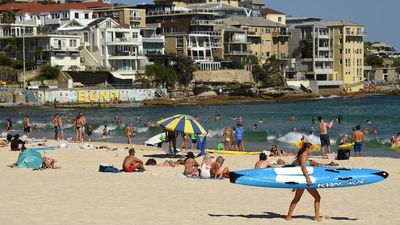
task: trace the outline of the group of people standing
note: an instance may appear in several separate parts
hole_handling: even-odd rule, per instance
[[[243,151],[244,149],[244,134],[243,125],[240,123],[237,124],[237,125],[232,128],[232,130],[229,129],[229,127],[225,127],[223,134],[224,139],[223,148],[223,149],[228,150],[234,150]]]

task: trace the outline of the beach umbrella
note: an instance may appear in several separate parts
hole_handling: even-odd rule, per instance
[[[208,129],[194,118],[190,116],[184,115],[175,115],[161,120],[156,123],[167,130],[181,132],[187,134],[192,134],[205,135],[208,133]]]
[[[42,157],[40,153],[34,150],[27,150],[20,152],[17,162],[17,168],[28,168],[37,169],[41,167],[43,160],[42,162]]]

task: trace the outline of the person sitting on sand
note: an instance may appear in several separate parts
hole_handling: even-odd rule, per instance
[[[272,145],[271,149],[269,150],[270,152],[270,156],[277,157],[281,157],[283,155],[283,151],[279,149],[276,145]]]
[[[6,140],[0,139],[0,147],[7,147],[8,146],[8,142]]]
[[[203,159],[200,170],[200,177],[205,178],[211,178],[211,172],[210,172],[212,164],[211,159],[211,158],[210,154],[206,153],[203,157]]]
[[[12,140],[10,145],[11,151],[19,151],[27,149],[25,147],[25,142],[19,139],[19,134],[15,134],[17,135],[14,135],[14,139]]]
[[[258,168],[264,168],[273,167],[273,165],[269,162],[267,160],[267,155],[265,153],[261,153],[259,156],[259,160],[260,161],[256,162],[255,166],[256,170]]]
[[[225,160],[222,156],[218,156],[216,160],[212,165],[210,170],[211,174],[211,177],[214,178],[218,179],[223,177],[228,178],[229,178],[229,170],[226,166],[223,170],[222,167]]]
[[[134,148],[131,148],[129,151],[129,155],[125,157],[123,164],[123,170],[124,172],[145,171],[145,169],[143,165],[143,161],[136,157]]]
[[[193,152],[188,152],[186,159],[184,160],[184,164],[185,168],[183,174],[187,176],[198,176],[198,167],[200,166],[198,162],[195,160],[195,156],[194,156]]]
[[[58,162],[54,159],[48,158],[50,157],[43,156],[43,160],[41,169],[59,169],[60,167],[55,166],[55,163]]]

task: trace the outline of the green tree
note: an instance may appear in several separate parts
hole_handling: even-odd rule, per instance
[[[0,65],[9,66],[11,65],[11,59],[4,54],[0,54]]]
[[[57,66],[45,65],[40,70],[40,76],[45,77],[47,79],[55,79],[58,75],[60,72],[60,68]]]
[[[16,11],[11,9],[9,9],[5,11],[1,14],[1,22],[4,23],[9,23],[7,24],[15,23],[15,19]]]
[[[366,64],[370,66],[379,66],[383,65],[383,59],[377,56],[373,55],[369,55],[366,59]]]
[[[172,62],[170,62],[170,66],[172,63],[172,67],[174,70],[180,83],[184,85],[187,85],[192,81],[193,77],[193,72],[196,71],[196,67],[193,61],[190,57],[182,55],[176,55],[171,58]]]
[[[226,67],[230,69],[244,69],[244,65],[245,67],[244,63],[238,60],[232,60],[232,61],[226,64]]]
[[[292,57],[297,58],[312,58],[313,54],[313,44],[310,40],[304,39],[302,40],[300,40],[299,43],[298,47],[293,51]]]
[[[169,88],[173,87],[176,82],[178,81],[178,77],[176,73],[173,68],[169,66],[165,66],[161,64],[154,64],[152,65],[147,65],[145,68],[145,76],[150,80],[157,84],[165,84]]]
[[[252,69],[252,73],[253,77],[256,82],[260,81],[264,84],[270,84],[272,83],[278,85],[286,85],[286,81],[284,77],[282,72],[279,67],[279,60],[276,59],[275,56],[271,56],[273,57],[268,58],[264,64],[260,66],[261,65],[254,65]]]

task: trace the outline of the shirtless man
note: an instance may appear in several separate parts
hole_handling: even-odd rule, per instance
[[[361,156],[361,152],[363,147],[363,143],[365,139],[364,137],[364,133],[360,130],[360,125],[357,125],[356,128],[356,130],[353,135],[352,141],[355,142],[354,147],[354,156],[357,157],[357,156],[359,157]]]
[[[30,119],[28,115],[26,115],[24,119],[24,132],[27,133],[28,137],[31,137],[32,127],[31,127],[32,125]]]
[[[131,144],[132,143],[131,138],[133,137],[134,133],[133,128],[130,122],[129,121],[126,129],[126,132],[128,140],[128,144]]]
[[[325,155],[324,152],[325,146],[327,146],[328,152],[329,155],[331,153],[330,138],[329,140],[328,129],[330,129],[332,126],[333,122],[332,120],[329,124],[324,122],[322,116],[318,116],[318,120],[320,123],[319,122],[320,133],[321,149],[322,157],[326,156]]]
[[[269,162],[267,160],[267,155],[265,153],[261,153],[259,156],[259,160],[255,165],[256,170],[258,168],[264,168],[273,167],[273,165]]]
[[[194,155],[193,152],[188,152],[187,157],[184,161],[184,165],[185,167],[184,172],[183,174],[187,176],[198,176],[199,172],[198,171],[198,167],[201,165],[194,159]]]
[[[140,171],[145,171],[145,169],[143,165],[143,161],[136,157],[135,156],[135,152],[134,148],[131,148],[129,151],[129,155],[125,157],[123,164],[123,171],[126,172],[133,172],[137,170],[137,169]]]

